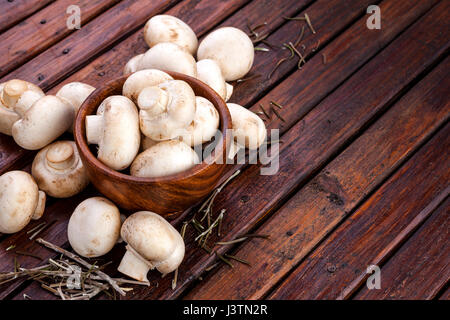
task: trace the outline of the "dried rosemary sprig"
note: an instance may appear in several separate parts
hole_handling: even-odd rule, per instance
[[[262,47],[254,47],[255,52],[256,51],[269,52],[270,50],[270,49]]]
[[[268,119],[270,119],[270,115],[268,113],[264,108],[262,104],[259,104],[259,106],[261,110]]]
[[[93,266],[78,256],[68,251],[46,241],[41,238],[39,238],[35,241],[51,249],[64,255],[80,264],[89,269]],[[117,282],[113,280],[113,279],[103,272],[99,270],[98,271],[96,267],[95,272],[95,273],[110,284],[114,289],[122,295],[124,296],[126,293],[118,286]]]
[[[278,68],[281,64],[288,60],[292,59],[295,55],[294,51],[288,46],[284,44],[283,43],[283,47],[288,48],[290,51],[290,56],[288,57],[283,58],[278,61],[274,68],[269,74],[267,78],[268,79],[270,79],[273,74]]]
[[[299,70],[301,67],[301,63],[306,64],[306,61],[303,56],[295,47],[292,43],[293,42],[289,42],[288,45],[299,57],[298,68]]]
[[[300,43],[303,38],[305,30],[305,28],[306,27],[302,26],[302,29],[300,34],[296,41],[294,43],[294,47],[297,47],[299,43]]]
[[[14,244],[12,245],[10,245],[7,249],[6,247],[5,251],[9,251],[15,248],[17,246]]]

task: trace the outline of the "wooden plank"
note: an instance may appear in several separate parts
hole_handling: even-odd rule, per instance
[[[0,32],[2,32],[6,29],[9,28],[28,16],[39,10],[54,1],[52,0],[16,0],[14,1],[3,1],[0,6]]]
[[[0,77],[4,76],[13,69],[42,52],[74,31],[67,28],[66,21],[69,16],[66,12],[67,8],[74,3],[70,0],[62,0],[52,4],[28,18],[20,24],[8,30],[0,35],[0,42],[2,45],[0,48],[0,55],[2,59],[0,62]],[[83,0],[76,2],[81,11],[81,26],[83,26],[95,17],[121,0]]]
[[[371,265],[379,266],[392,254],[420,223],[425,220],[449,193],[450,165],[447,160],[450,154],[450,125],[447,125],[422,148],[404,165],[372,196],[351,216],[342,224],[302,263],[283,282],[268,298],[273,299],[342,299],[347,298],[358,288],[363,285],[367,277],[366,268]],[[411,265],[407,267],[414,269]]]
[[[195,250],[191,246],[188,253],[186,257],[187,260],[185,261],[184,266],[188,266],[188,265],[193,267],[193,273],[187,274],[184,269],[180,274],[184,279],[179,282],[179,286],[172,296],[168,291],[165,295],[161,295],[161,288],[165,289],[169,287],[169,283],[171,280],[167,277],[161,281],[162,283],[159,288],[160,292],[155,292],[155,296],[160,297],[174,297],[182,291],[180,287],[186,285],[191,282],[197,276],[202,273],[203,269],[207,266],[207,264],[212,262],[212,258],[208,261],[203,255],[198,252],[191,253]],[[430,41],[430,47],[425,47],[429,50],[418,55],[417,64],[419,66],[424,65],[425,68],[428,65],[433,61],[440,55],[442,48],[438,48],[444,44],[437,45],[436,39]],[[305,170],[305,172],[314,170],[314,166],[311,159],[317,158],[316,157],[322,161],[331,155],[338,146],[335,146],[331,149],[326,146],[328,148],[320,148],[316,154],[311,154],[305,162],[299,163],[300,158],[293,162],[293,166],[298,168],[295,170],[299,170],[299,167],[309,163],[309,164]],[[399,84],[397,80],[390,82],[396,84],[401,87],[410,81],[422,70],[421,67],[417,68],[417,67],[411,68],[413,66],[405,63],[400,65],[407,71],[405,71],[408,77],[404,78]],[[385,89],[385,91],[381,92],[380,96],[387,94],[386,100],[380,103],[384,103],[391,100],[393,95],[395,95],[397,91],[391,89],[387,89],[388,85]],[[238,232],[241,232],[241,227],[233,225],[229,225],[227,231],[234,231],[230,235],[230,237],[234,237]],[[237,222],[242,219],[243,216],[240,216],[244,213],[242,211],[242,207],[232,209],[232,215],[237,211],[235,221]],[[324,131],[328,133],[322,137],[324,142],[331,137],[333,138],[336,132],[336,131],[328,129]],[[257,219],[263,215],[262,212],[264,209],[258,210],[260,209],[256,208],[251,212],[255,211],[255,216],[251,219]],[[121,247],[117,247],[115,251],[116,259],[123,252]],[[358,128],[359,127],[363,125],[360,119],[355,119]],[[285,177],[289,177],[291,175],[295,176],[296,172],[287,172]],[[65,229],[54,228],[52,228],[57,230],[55,232],[65,233]],[[235,199],[231,199],[230,202],[231,204],[234,200],[238,200],[238,203],[241,196],[235,195]],[[417,44],[412,42],[408,48],[409,49],[414,48]],[[145,291],[140,294],[141,297],[146,295],[149,291]],[[346,48],[350,51],[347,51],[348,54],[355,53],[350,50],[352,48]],[[315,130],[315,133],[323,131],[321,127],[317,130]],[[381,42],[375,41],[375,45],[379,46]],[[248,178],[248,174],[243,174],[244,179]],[[408,55],[408,51],[405,51],[407,58],[412,58]],[[299,182],[301,177],[296,179],[295,183]],[[225,203],[224,198],[221,198],[220,202]],[[351,131],[347,133],[352,135],[355,131]],[[430,31],[434,31],[432,29],[438,26],[432,26]],[[298,129],[294,134],[298,137]],[[250,209],[250,205],[254,204],[247,202],[247,206],[248,204]],[[345,118],[342,123],[344,123],[348,120]],[[419,36],[419,42],[423,40]],[[394,47],[398,51],[400,47]],[[363,104],[359,104],[360,108],[362,108]],[[244,228],[242,231],[243,232],[247,231]],[[355,127],[356,132],[359,129]],[[251,191],[252,187],[247,190]],[[270,207],[269,203],[266,208]],[[310,81],[314,80],[310,77]],[[329,109],[333,109],[328,106],[327,107]],[[377,108],[379,109],[382,107],[378,106]],[[285,166],[282,170],[286,170]],[[280,183],[284,183],[284,181],[280,181]],[[315,140],[320,142],[320,139]],[[197,266],[194,264],[198,262]],[[371,45],[369,42],[367,45]],[[429,54],[433,52],[435,54]],[[49,214],[53,214],[50,211]],[[401,30],[399,28],[398,32]],[[412,53],[410,51],[410,56]],[[296,146],[294,145],[293,147],[298,147]],[[311,136],[309,139],[311,140]],[[273,201],[276,202],[277,200]],[[339,145],[339,143],[336,144]]]
[[[450,226],[448,217],[450,213],[450,199],[446,199],[432,214],[432,215],[418,231],[409,239],[381,269],[381,290],[370,290],[364,285],[361,290],[354,298],[359,300],[364,299],[412,299],[416,300],[433,299],[440,291],[450,279],[450,248],[448,244]]]
[[[228,208],[222,225],[223,241],[228,241],[248,232],[261,219],[275,207],[296,187],[304,181],[338,151],[341,146],[356,134],[375,116],[394,100],[404,88],[434,61],[448,50],[448,42],[441,37],[438,30],[446,30],[448,21],[443,10],[449,5],[444,3],[435,7],[430,13],[408,29],[395,42],[367,64],[344,84],[329,96],[283,136],[283,143],[280,148],[280,168],[275,176],[260,176],[260,166],[250,166],[235,180],[228,185],[228,190],[240,190],[240,192],[222,192],[216,199],[215,213],[222,208]],[[206,254],[195,246],[192,231],[186,234],[186,253],[185,260],[180,269],[177,288],[170,290],[170,278],[159,279],[159,286],[150,293],[146,289],[138,288],[134,291],[133,298],[156,298],[160,299],[175,298],[210,265],[215,262],[215,256]],[[288,94],[280,84],[275,90],[281,95]],[[223,253],[228,250],[229,246],[219,246],[216,251]],[[385,61],[389,61],[389,68],[379,68]],[[402,70],[402,73],[392,73],[391,70]],[[156,275],[152,273],[151,278],[155,279]],[[214,235],[210,241],[215,241]],[[377,86],[378,90],[371,90]],[[383,81],[383,86],[378,85]]]
[[[415,87],[360,137],[288,201],[271,219],[258,229],[258,233],[274,235],[274,239],[268,242],[255,239],[238,249],[235,255],[246,258],[253,266],[249,271],[247,266],[237,265],[235,271],[224,267],[194,288],[187,298],[196,299],[222,298],[227,299],[256,299],[261,298],[314,248],[321,239],[331,230],[388,176],[441,125],[450,117],[449,104],[447,100],[450,83],[446,76],[450,63],[449,58]]]
[[[103,51],[119,39],[130,34],[147,21],[149,17],[162,11],[171,5],[175,4],[179,0],[163,0],[147,2],[141,1],[124,0],[119,3],[92,21],[76,32],[67,37],[30,61],[1,79],[1,82],[15,78],[26,80],[35,83],[45,90],[59,81],[65,76],[73,72],[84,63]],[[64,50],[69,50],[68,54],[63,54]]]

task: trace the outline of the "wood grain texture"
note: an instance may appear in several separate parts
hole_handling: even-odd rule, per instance
[[[352,215],[322,244],[290,275],[283,282],[268,298],[273,299],[342,299],[347,298],[357,289],[363,285],[367,276],[366,270],[369,265],[381,265],[406,238],[410,232],[402,232],[409,228],[410,224],[417,226],[416,216],[423,222],[449,193],[450,165],[447,160],[450,152],[450,125],[448,125],[437,134],[404,165],[373,195]],[[427,205],[436,198],[440,198],[433,207]],[[400,234],[404,235],[403,239],[396,237]]]
[[[48,48],[74,31],[67,28],[66,22],[69,16],[66,11],[69,6],[74,4],[73,0],[62,0],[51,4],[25,20],[20,24],[6,31],[0,35],[0,55],[2,59],[0,62],[0,78],[9,72]],[[121,0],[82,0],[75,3],[81,8],[81,27],[98,15]]]
[[[107,48],[120,38],[130,34],[147,21],[149,17],[161,12],[169,6],[175,4],[178,0],[140,1],[124,0],[113,7],[92,21],[76,32],[67,37],[11,73],[1,79],[2,82],[10,79],[17,78],[29,81],[38,85],[45,91],[58,82],[64,77],[78,69],[85,63]],[[66,54],[62,53],[66,49],[71,50]]]
[[[381,269],[381,290],[370,290],[364,285],[354,298],[359,300],[363,299],[367,300],[380,299],[415,299],[419,300],[429,299],[433,299],[450,279],[450,248],[448,243],[450,226],[450,222],[448,218],[450,213],[450,199],[447,199],[433,212],[431,217],[420,228],[395,254]]]
[[[402,91],[406,86],[448,49],[448,42],[439,35],[439,30],[445,29],[448,23],[446,15],[438,5],[430,14],[411,27],[390,46],[367,64],[343,85],[330,95],[282,137],[283,143],[280,148],[280,163],[279,170],[275,176],[260,176],[260,166],[252,166],[247,169],[235,180],[228,185],[229,190],[240,190],[240,192],[225,192],[216,198],[215,212],[227,207],[227,213],[223,221],[222,228],[224,236],[221,240],[226,241],[231,240],[251,230],[259,220],[269,213],[296,187],[307,179],[357,133],[375,116],[389,105]],[[171,279],[165,278],[159,281],[159,287],[150,292],[138,287],[132,296],[136,299],[151,298],[165,299],[175,298],[203,272],[215,259],[214,255],[208,255],[199,250],[193,242],[193,232],[188,232],[186,238],[186,253],[185,260],[180,269],[177,288],[173,290],[169,289]],[[283,90],[282,83],[277,89],[280,95],[295,94]],[[219,246],[216,251],[223,253],[230,249],[226,246]],[[389,60],[389,68],[379,68],[385,62]],[[402,70],[403,73],[393,73],[389,70]],[[293,107],[282,109],[288,111]]]
[[[14,25],[23,19],[44,7],[54,0],[20,0],[8,1],[4,0],[0,5],[0,32],[2,32],[6,29]]]
[[[255,239],[239,248],[234,254],[245,258],[253,265],[250,271],[247,266],[237,264],[234,271],[223,267],[211,276],[202,281],[187,295],[186,299],[257,299],[262,298],[341,221],[354,209],[385,179],[409,156],[450,117],[450,103],[446,101],[450,85],[445,72],[450,66],[450,58],[447,61],[425,78],[335,159],[322,170],[296,194],[262,226],[257,229],[257,233],[274,235],[274,239],[269,242]]]

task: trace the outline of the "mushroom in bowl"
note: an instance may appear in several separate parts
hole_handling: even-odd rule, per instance
[[[223,99],[211,88],[197,79],[184,74],[169,71],[165,72],[174,79],[186,82],[192,89],[195,95],[203,97],[210,101],[219,114],[219,131],[223,133],[216,139],[214,150],[201,162],[184,171],[157,177],[139,177],[133,176],[124,171],[120,172],[109,167],[95,156],[95,151],[89,148],[86,137],[86,116],[95,115],[102,101],[110,96],[122,94],[122,89],[127,77],[122,77],[112,81],[92,93],[83,104],[76,117],[74,129],[74,136],[80,155],[92,184],[103,194],[119,206],[128,210],[149,210],[167,217],[173,217],[202,199],[212,191],[219,181],[225,168],[227,150],[231,142],[231,135],[225,133],[232,128],[230,113]]]

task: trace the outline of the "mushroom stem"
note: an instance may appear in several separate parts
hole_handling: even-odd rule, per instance
[[[51,167],[57,170],[64,170],[70,168],[73,164],[75,160],[74,151],[72,146],[70,142],[59,142],[61,143],[56,143],[50,146],[46,156],[47,164]]]
[[[151,262],[147,261],[136,252],[131,246],[127,245],[126,248],[127,250],[118,268],[118,271],[136,280],[146,282],[148,283],[147,274],[149,270],[154,268]]]
[[[39,191],[38,195],[39,195],[38,203],[37,204],[36,208],[32,217],[33,220],[37,220],[41,218],[44,212],[45,208],[46,199],[46,195],[43,191]]]
[[[90,116],[86,116],[86,132],[87,140],[88,144],[99,144],[101,138],[103,127],[103,116],[101,115],[88,115]]]
[[[138,104],[139,108],[147,111],[150,116],[157,116],[166,111],[167,106],[169,102],[169,96],[167,92],[155,86],[144,88],[141,92],[138,97]]]

